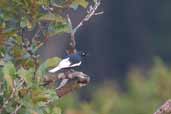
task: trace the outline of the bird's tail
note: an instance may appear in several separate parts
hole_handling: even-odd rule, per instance
[[[48,71],[51,73],[54,73],[60,70],[62,68],[58,67],[56,67]]]

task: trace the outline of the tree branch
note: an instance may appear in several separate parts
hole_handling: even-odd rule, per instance
[[[58,85],[60,86],[56,88],[57,95],[60,97],[62,97],[68,94],[69,93],[70,93],[75,90],[85,86],[89,83],[90,79],[90,77],[82,72],[74,71],[70,73],[69,72],[67,76],[65,76],[67,75],[63,73],[63,74],[61,74],[61,78],[62,76],[62,75],[64,76],[68,78],[67,79],[69,80],[64,83],[60,82],[63,84]]]
[[[10,114],[17,114],[20,109],[21,109],[22,105],[20,105],[22,104],[18,105],[13,113]]]
[[[76,43],[75,39],[75,35],[77,31],[78,31],[80,27],[82,27],[85,22],[89,21],[92,16],[96,16],[104,13],[102,12],[96,12],[96,11],[101,4],[101,0],[97,0],[94,5],[95,6],[90,5],[87,11],[87,15],[81,20],[77,26],[73,28],[71,20],[68,14],[67,17],[68,23],[69,23],[72,30],[71,33],[71,40],[70,44],[69,44],[71,49],[73,50],[75,50]],[[74,52],[76,51],[72,51]]]
[[[81,21],[73,30],[73,34],[75,34],[80,27],[85,23],[83,22],[89,21],[92,16],[99,14],[104,14],[102,12],[100,13],[96,13],[96,11],[100,5],[102,3],[100,2],[102,1],[98,0],[96,1],[94,6],[90,5],[90,6],[87,11],[87,14]]]
[[[167,101],[153,114],[171,114],[171,99]]]
[[[71,92],[82,87],[87,85],[89,83],[90,79],[90,77],[82,72],[80,72],[72,70],[67,70],[69,71],[62,73],[57,74],[59,75],[47,76],[45,77],[44,82],[42,85],[44,86],[48,86],[56,84],[56,81],[61,81],[61,82],[57,88],[56,89],[57,95],[60,97],[62,97]]]

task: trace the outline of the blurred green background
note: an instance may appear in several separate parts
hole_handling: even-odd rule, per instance
[[[80,96],[77,94],[71,94],[59,100],[59,105],[62,109],[63,113],[68,114],[153,114],[157,109],[163,103],[171,97],[171,88],[170,90],[171,84],[171,71],[169,67],[165,66],[163,62],[159,59],[156,59],[154,64],[151,69],[146,72],[142,71],[141,69],[135,68],[131,69],[127,74],[127,79],[125,82],[127,87],[126,91],[122,91],[119,86],[115,85],[117,84],[112,81],[109,81],[95,87],[93,85],[89,85],[87,88],[87,94],[83,94],[82,96],[85,97],[87,95],[91,98],[87,101],[88,100],[80,100]],[[82,89],[83,92],[86,89]]]

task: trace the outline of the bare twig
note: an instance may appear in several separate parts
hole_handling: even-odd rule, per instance
[[[39,21],[38,25],[38,29],[39,29],[41,34],[43,35],[44,39],[45,40],[41,43],[45,44],[48,40],[48,35],[45,34],[43,30],[44,29]]]
[[[20,109],[21,109],[22,105],[21,104],[16,107],[14,112],[10,114],[17,114]]]
[[[100,5],[101,3],[101,1],[99,0],[97,1],[96,1],[94,6],[90,6],[88,10],[87,9],[87,14],[81,21],[73,30],[74,35],[80,27],[85,23],[83,22],[89,21],[92,16],[97,15],[96,11]],[[101,14],[103,14],[102,12]]]
[[[67,20],[69,24],[71,29],[73,28],[73,26],[70,18],[68,14],[67,15]]]
[[[37,77],[35,77],[38,66],[38,59],[39,55],[35,55],[30,48],[32,47],[30,45],[32,44],[28,45],[25,45],[23,42],[24,46],[23,47],[30,56],[34,63],[35,69],[33,77],[33,81],[35,78]]]
[[[39,38],[39,34],[41,31],[40,23],[38,23],[38,29],[37,27],[36,32],[32,38],[33,39],[37,38],[38,36]]]
[[[73,26],[70,18],[69,15],[67,15],[67,19],[71,29],[71,41],[69,45],[70,45],[72,49],[75,49],[76,44],[75,37],[75,32],[73,30]]]
[[[104,11],[100,11],[102,12],[98,12],[93,15],[100,15],[104,13]]]
[[[72,30],[71,33],[71,40],[70,44],[69,44],[72,49],[74,50],[76,45],[75,36],[76,33],[81,26],[83,26],[84,23],[90,20],[91,17],[94,16],[99,15],[104,13],[102,12],[96,12],[96,11],[101,4],[101,0],[97,0],[94,5],[95,6],[90,5],[87,11],[87,15],[81,20],[77,26],[73,28],[71,20],[68,14],[67,17],[68,23],[69,23]]]
[[[1,108],[0,106],[0,112],[3,112],[6,106],[13,97],[14,97],[16,90],[17,89],[13,88],[12,92],[9,98],[5,101],[4,102],[2,106]]]
[[[9,98],[4,102],[3,107],[5,107],[14,96],[16,91],[16,89],[14,87],[13,90]]]
[[[24,32],[23,28],[21,32],[22,36],[22,48],[25,49],[25,50],[30,56],[34,63],[35,69],[33,77],[33,79],[34,81],[36,77],[36,73],[38,66],[38,59],[39,55],[38,55],[34,53],[33,54],[32,48],[31,48],[34,41],[36,41],[35,38],[36,38],[38,33],[41,32],[41,28],[39,28],[39,29],[34,36],[33,35],[32,41],[31,41],[24,39]],[[38,44],[36,47],[37,49],[39,45],[39,47],[44,44],[42,43]]]

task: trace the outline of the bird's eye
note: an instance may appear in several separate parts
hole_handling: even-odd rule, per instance
[[[80,56],[87,56],[87,53],[83,52],[79,53],[82,55]]]

